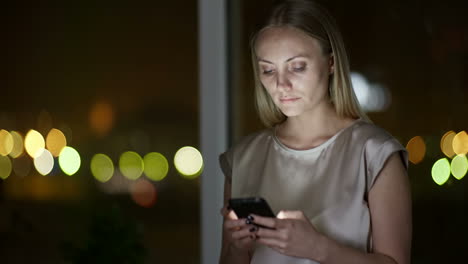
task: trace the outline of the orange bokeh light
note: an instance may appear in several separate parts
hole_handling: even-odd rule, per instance
[[[131,196],[135,203],[143,207],[148,208],[152,207],[156,202],[157,196],[157,194],[155,186],[149,181],[145,179],[140,179],[133,184],[131,188]]]
[[[104,102],[97,102],[91,109],[89,117],[90,126],[91,130],[99,136],[104,136],[108,134],[112,128],[114,124],[114,111],[110,103]]]
[[[454,138],[456,134],[454,131],[448,131],[443,135],[441,140],[440,142],[440,146],[441,150],[447,157],[451,158],[456,155],[455,154],[452,143]]]
[[[421,162],[424,159],[426,151],[426,145],[422,137],[418,136],[414,136],[416,137],[411,138],[408,143],[406,147],[408,151],[409,155],[409,161],[413,163],[413,164],[417,164]]]

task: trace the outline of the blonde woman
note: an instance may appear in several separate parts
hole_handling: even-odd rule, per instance
[[[226,205],[230,198],[245,197],[263,197],[277,214],[276,218],[251,215],[246,219],[238,219],[234,212],[225,207],[221,210],[224,218],[223,241],[220,263],[392,263],[405,264],[410,263],[411,234],[411,199],[407,170],[407,154],[404,148],[387,132],[369,122],[361,110],[352,89],[348,62],[342,39],[334,21],[324,9],[315,3],[303,0],[283,1],[274,8],[267,22],[252,39],[251,46],[252,60],[256,84],[255,88],[257,108],[261,119],[268,128],[245,138],[220,156],[220,163],[225,176],[224,201]]]

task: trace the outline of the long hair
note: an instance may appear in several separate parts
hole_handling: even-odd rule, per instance
[[[271,127],[286,120],[286,117],[274,103],[259,79],[259,75],[258,60],[255,51],[255,43],[260,32],[268,28],[275,27],[291,27],[300,30],[306,34],[318,40],[323,51],[333,56],[334,64],[334,70],[329,81],[329,94],[330,100],[336,112],[340,117],[361,118],[369,120],[360,107],[352,86],[348,59],[343,40],[335,21],[328,11],[318,4],[314,2],[305,0],[286,0],[274,7],[266,22],[252,38],[250,43],[252,64],[253,64],[255,87],[255,100],[256,106],[260,119],[267,127]]]

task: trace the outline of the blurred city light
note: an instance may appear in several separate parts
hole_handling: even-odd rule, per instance
[[[121,171],[122,175],[131,180],[135,180],[139,178],[142,174],[144,169],[144,164],[143,160],[139,154],[135,152],[131,151],[126,151],[128,152],[124,152],[120,157],[119,162],[120,173]]]
[[[426,145],[422,137],[418,136],[414,136],[416,137],[411,138],[408,143],[406,147],[409,153],[409,161],[413,163],[413,164],[417,164],[421,162],[424,158],[426,153]]]
[[[51,153],[46,149],[43,149],[38,151],[35,153],[40,153],[34,159],[34,165],[36,169],[40,174],[45,176],[51,172],[54,166],[54,159]]]
[[[452,143],[455,154],[460,155],[464,155],[468,153],[468,134],[465,132],[467,131],[462,131],[455,135],[455,136]]]
[[[40,133],[45,135],[46,133],[52,129],[52,117],[49,112],[45,110],[41,110],[37,118],[37,129]]]
[[[448,180],[450,176],[451,168],[450,164],[446,157],[441,159],[437,160],[434,164],[431,171],[432,177],[435,183],[439,184],[437,185],[442,185]]]
[[[180,174],[184,177],[190,179],[195,178],[200,175],[203,169],[203,158],[200,152],[194,147],[187,146],[183,147],[176,152],[174,159],[174,163],[175,167]]]
[[[47,148],[51,153],[54,157],[58,157],[60,154],[63,148],[67,145],[67,141],[65,136],[63,132],[57,129],[53,128],[49,132],[46,138],[46,146]]]
[[[34,130],[29,130],[25,137],[24,147],[25,147],[27,153],[33,158],[37,157],[35,156],[42,153],[41,150],[45,148],[45,142],[43,137],[38,131]]]
[[[24,144],[22,135],[18,132],[14,131],[11,131],[10,133],[13,139],[13,148],[9,155],[13,158],[17,158],[21,156],[23,154],[24,148]]]
[[[146,154],[144,158],[144,172],[146,176],[150,179],[155,181],[159,181],[165,178],[167,174],[169,169],[169,165],[167,159],[161,154],[156,152],[152,152],[147,154]]]
[[[139,179],[132,184],[131,191],[131,196],[135,203],[143,207],[148,208],[152,207],[156,202],[157,196],[157,192],[155,187],[150,181],[143,179]]]
[[[3,129],[1,130],[0,131],[0,155],[2,156],[6,156],[10,154],[13,148],[14,143],[12,135],[7,131]]]
[[[89,119],[90,125],[91,130],[99,136],[104,136],[108,134],[112,128],[114,124],[114,112],[112,107],[109,103],[105,102],[98,102],[91,108],[90,113]]]
[[[455,137],[456,133],[453,131],[448,131],[442,136],[440,144],[441,151],[449,158],[452,158],[455,154],[455,153],[453,149],[453,138]]]
[[[454,157],[451,163],[451,170],[452,174],[456,179],[461,180],[466,174],[468,170],[468,161],[466,156],[464,155],[458,155]]]
[[[92,158],[90,166],[91,172],[94,177],[95,178],[99,181],[104,183],[110,180],[114,174],[114,166],[112,161],[107,155],[103,154],[95,154]]]
[[[32,162],[29,156],[25,155],[21,156],[12,160],[13,165],[13,169],[14,173],[18,176],[23,177],[27,176],[30,172],[31,170]]]
[[[71,176],[72,175],[76,173],[79,169],[81,164],[81,159],[79,153],[73,148],[68,146],[64,148],[63,148],[59,156],[58,161],[61,168],[64,173]]]
[[[354,91],[359,103],[364,111],[369,112],[380,112],[386,110],[390,106],[391,100],[390,92],[383,86],[379,84],[373,84],[369,83],[367,79],[361,74],[356,72],[351,72],[351,80]]]
[[[12,169],[12,164],[10,159],[8,156],[4,156],[0,155],[0,178],[4,180],[10,176]]]

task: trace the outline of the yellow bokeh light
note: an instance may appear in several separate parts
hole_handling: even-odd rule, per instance
[[[439,185],[443,185],[449,178],[450,177],[451,167],[449,162],[446,158],[442,158],[442,159],[437,160],[434,164],[431,171],[432,177],[435,183]]]
[[[144,172],[146,176],[150,179],[155,181],[159,181],[165,178],[168,172],[169,167],[167,159],[161,154],[156,152],[152,152],[145,155],[144,160]]]
[[[95,132],[99,136],[104,136],[112,129],[114,122],[114,112],[112,107],[109,103],[105,102],[98,102],[91,108],[89,118],[90,126],[91,130]]]
[[[6,179],[10,176],[12,169],[12,164],[10,159],[8,156],[4,156],[0,155],[0,178],[4,180]]]
[[[452,144],[454,136],[455,138],[456,133],[453,131],[447,131],[442,137],[440,142],[440,146],[441,150],[447,157],[452,158],[455,154]]]
[[[418,136],[414,136],[416,137],[411,138],[408,143],[406,147],[408,151],[409,155],[409,161],[413,163],[413,164],[417,164],[421,162],[424,158],[426,153],[426,145],[422,137]]]
[[[107,155],[103,154],[95,154],[92,159],[91,162],[90,167],[92,175],[99,181],[104,183],[105,182],[109,181],[112,177],[114,173],[114,166],[112,161]]]
[[[14,131],[11,131],[10,133],[13,139],[13,148],[9,155],[13,158],[17,158],[21,156],[23,153],[24,148],[24,144],[22,135],[18,132]]]
[[[60,154],[63,148],[67,145],[67,141],[65,136],[63,132],[57,129],[53,128],[49,132],[46,138],[46,146],[47,148],[51,153],[54,157],[58,157]]]
[[[468,161],[465,155],[458,155],[454,157],[451,163],[451,170],[452,174],[456,179],[461,180],[466,174],[468,170]]]
[[[74,174],[79,170],[81,163],[81,159],[79,154],[74,148],[70,147],[66,146],[68,147],[63,148],[60,154],[58,159],[59,165],[64,173],[70,176]]]
[[[42,153],[41,150],[45,148],[45,142],[43,137],[38,131],[34,130],[31,130],[26,134],[25,139],[24,146],[26,150],[27,153],[34,159],[37,155]]]
[[[465,132],[467,131],[462,131],[455,135],[455,136],[452,143],[453,149],[456,155],[464,155],[468,153],[468,134]]]
[[[42,151],[38,151],[37,153],[38,153],[37,157],[34,158],[34,165],[36,169],[40,174],[45,176],[51,172],[54,166],[54,159],[51,153],[46,149],[42,149]]]
[[[14,143],[12,135],[7,131],[3,129],[1,130],[0,131],[0,155],[2,156],[6,156],[10,154],[13,148]]]
[[[156,202],[157,194],[155,186],[150,182],[144,179],[140,179],[134,183],[131,188],[131,196],[135,203],[143,207],[148,208],[152,207]]]
[[[200,175],[203,169],[203,158],[200,152],[194,147],[187,146],[183,147],[176,152],[174,159],[174,163],[175,167],[180,174],[185,177],[190,179],[195,178]]]
[[[119,162],[120,173],[121,171],[122,175],[131,180],[135,180],[139,178],[142,174],[144,169],[144,164],[143,160],[139,154],[135,152],[131,151],[126,151],[128,152],[124,152],[120,157]]]

